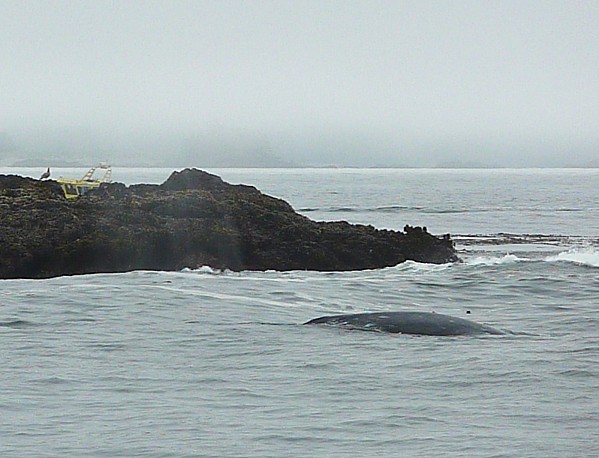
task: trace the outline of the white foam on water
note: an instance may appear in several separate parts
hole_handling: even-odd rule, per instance
[[[217,275],[221,275],[230,271],[226,270],[222,270],[213,268],[207,265],[204,265],[194,269],[190,268],[184,268],[179,271],[181,273],[193,273],[198,274]]]
[[[390,272],[397,271],[406,271],[416,273],[422,273],[437,272],[445,270],[452,267],[454,263],[437,264],[416,262],[416,261],[409,260],[392,267],[383,269],[381,270]]]
[[[528,261],[528,259],[519,257],[513,254],[508,254],[501,256],[481,256],[468,259],[465,262],[466,265],[479,266],[479,265],[488,266],[508,264],[511,264],[519,262]]]
[[[546,261],[553,262],[567,262],[594,267],[599,267],[599,249],[592,247],[587,247],[585,248],[574,248],[550,257],[546,258]]]

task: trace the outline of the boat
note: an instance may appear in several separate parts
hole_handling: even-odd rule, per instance
[[[57,181],[61,186],[66,198],[73,199],[82,196],[90,190],[98,188],[103,183],[110,183],[112,171],[110,165],[103,163],[101,163],[91,168],[80,180],[60,177]],[[103,170],[104,174],[99,178],[93,178],[97,170]]]

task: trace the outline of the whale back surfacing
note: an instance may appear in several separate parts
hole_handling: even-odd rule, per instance
[[[467,320],[442,314],[426,312],[375,312],[373,313],[365,313],[325,316],[311,320],[303,324],[320,324],[337,326],[354,330],[375,331],[392,333],[437,336],[453,336],[487,334],[499,335],[505,333],[492,327]]]

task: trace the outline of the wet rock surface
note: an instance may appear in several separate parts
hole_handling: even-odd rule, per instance
[[[174,172],[162,185],[139,184],[127,187],[119,183],[106,184],[76,200],[66,200],[58,183],[0,174],[0,278],[40,278],[64,275],[139,270],[177,270],[208,265],[214,268],[238,270],[302,270],[335,271],[369,269],[393,266],[408,260],[431,263],[458,261],[450,236],[434,237],[423,228],[406,226],[404,232],[375,229],[371,226],[355,225],[344,222],[315,222],[295,212],[288,202],[263,194],[252,186],[227,184],[220,177],[195,169]]]

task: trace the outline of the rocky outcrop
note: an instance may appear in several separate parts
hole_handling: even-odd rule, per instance
[[[234,270],[313,270],[324,271],[369,269],[393,266],[407,260],[431,263],[444,263],[458,260],[450,236],[435,237],[422,228],[405,227],[403,232],[376,229],[372,226],[354,225],[344,222],[315,222],[295,212],[287,202],[263,194],[254,187],[228,184],[218,177],[195,169],[173,173],[162,185],[140,185],[106,184],[76,200],[66,200],[60,187],[55,181],[39,181],[24,177],[0,175],[0,278],[38,278],[76,274],[138,270],[176,270],[206,265]]]

